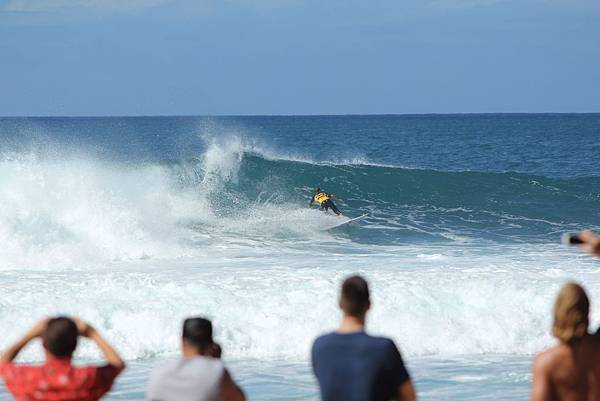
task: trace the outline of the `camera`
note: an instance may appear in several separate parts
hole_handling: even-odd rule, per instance
[[[564,233],[561,238],[561,242],[566,245],[579,245],[584,243],[584,241],[580,238],[578,234],[570,233]]]

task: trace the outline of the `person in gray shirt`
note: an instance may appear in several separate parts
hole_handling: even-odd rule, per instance
[[[209,320],[198,317],[186,319],[183,324],[182,347],[183,357],[165,364],[154,369],[151,375],[147,395],[147,400],[154,401],[246,401],[244,394],[231,377],[220,358],[220,348],[212,339],[212,324]]]

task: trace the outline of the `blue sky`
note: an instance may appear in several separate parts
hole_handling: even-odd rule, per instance
[[[600,1],[593,0],[415,0],[328,1],[296,0],[0,0],[0,115],[168,115],[433,113],[472,112],[600,112]]]

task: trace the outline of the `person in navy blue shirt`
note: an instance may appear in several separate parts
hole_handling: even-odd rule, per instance
[[[339,304],[344,314],[341,324],[337,331],[317,338],[312,346],[312,366],[320,387],[322,401],[388,401],[393,400],[416,401],[415,390],[399,351],[391,339],[371,336],[365,333],[365,318],[370,306],[368,283],[360,276],[352,276],[343,282]]]

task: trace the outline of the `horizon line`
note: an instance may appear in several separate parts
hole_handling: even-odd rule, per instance
[[[364,117],[387,116],[440,116],[471,115],[591,115],[600,114],[600,111],[592,111],[588,112],[460,112],[440,113],[436,112],[414,113],[352,113],[330,114],[226,114],[128,114],[123,114],[107,115],[103,114],[95,115],[0,115],[0,118],[150,118],[181,117],[188,118],[192,117],[199,118],[208,118],[215,117],[219,118],[226,117],[320,117]]]

